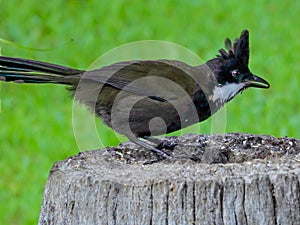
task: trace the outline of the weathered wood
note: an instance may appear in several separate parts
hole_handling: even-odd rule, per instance
[[[178,139],[170,137],[169,141],[178,143],[173,152],[177,159],[170,161],[161,161],[146,165],[142,164],[155,158],[152,154],[131,144],[125,144],[119,147],[96,151],[88,151],[54,164],[45,189],[44,199],[38,224],[102,224],[106,225],[131,224],[157,224],[161,225],[166,224],[204,224],[232,225],[239,224],[243,225],[266,224],[300,224],[300,141],[293,139],[283,138],[279,139],[268,136],[259,136],[244,134],[229,134],[224,136],[220,135],[187,135]],[[193,154],[194,161],[185,159]]]

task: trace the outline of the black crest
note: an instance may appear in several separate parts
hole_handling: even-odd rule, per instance
[[[220,57],[224,59],[228,59],[234,57],[240,62],[244,64],[248,65],[249,61],[249,31],[247,30],[243,30],[240,36],[240,37],[235,40],[233,44],[229,38],[225,39],[225,48],[226,50],[223,49],[219,50],[220,55],[219,53],[218,57]]]

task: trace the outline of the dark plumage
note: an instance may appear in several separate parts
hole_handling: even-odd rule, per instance
[[[168,157],[166,153],[144,139],[148,139],[154,142],[153,136],[172,132],[206,119],[214,113],[239,93],[248,87],[269,88],[269,83],[261,78],[252,74],[248,68],[249,56],[249,33],[246,29],[237,40],[232,44],[229,39],[224,40],[226,49],[221,49],[216,57],[199,66],[193,67],[179,61],[171,60],[163,60],[129,61],[116,63],[96,70],[88,71],[79,70],[43,62],[0,56],[0,79],[7,82],[12,81],[23,83],[52,83],[68,85],[76,100],[84,104],[98,116],[102,118],[105,123],[116,131],[127,136],[132,141],[163,156]]]

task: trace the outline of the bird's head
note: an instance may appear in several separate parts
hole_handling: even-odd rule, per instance
[[[240,37],[235,40],[233,44],[232,44],[231,40],[227,38],[225,41],[225,49],[218,50],[220,51],[216,58],[210,60],[206,63],[213,72],[216,78],[219,88],[222,89],[225,96],[222,96],[226,102],[232,99],[232,98],[243,90],[249,87],[264,88],[269,88],[269,84],[267,81],[260,77],[251,73],[248,66],[249,60],[249,33],[246,29],[241,33]]]

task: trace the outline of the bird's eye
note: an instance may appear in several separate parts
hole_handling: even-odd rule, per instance
[[[232,76],[235,78],[240,74],[238,70],[237,69],[232,71]]]

